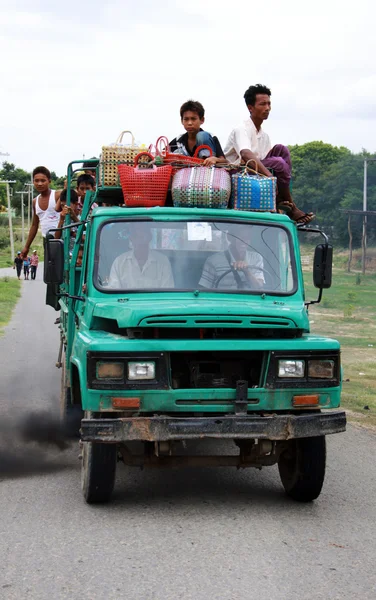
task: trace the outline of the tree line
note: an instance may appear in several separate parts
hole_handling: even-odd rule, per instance
[[[364,157],[376,158],[375,154],[371,155],[364,150],[360,153],[353,153],[346,147],[338,147],[319,141],[316,141],[290,147],[293,169],[292,194],[296,204],[306,212],[313,211],[316,215],[316,223],[327,233],[335,245],[346,246],[348,242],[347,222],[348,216],[341,210],[363,210],[363,177]],[[25,189],[24,184],[31,182],[31,174],[9,162],[4,162],[0,171],[0,180],[14,180],[18,183],[12,185],[14,192]],[[368,162],[368,184],[367,188],[368,210],[376,211],[376,162]],[[353,246],[361,246],[362,216],[353,216],[352,220]],[[376,218],[372,216],[369,220],[368,235],[368,245],[376,245]],[[52,188],[59,189],[63,188],[64,177],[52,172]],[[13,193],[12,204],[18,215],[21,210],[21,195]],[[5,186],[0,186],[0,205],[7,206]]]

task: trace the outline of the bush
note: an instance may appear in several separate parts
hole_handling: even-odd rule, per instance
[[[8,248],[10,244],[9,229],[3,229],[0,233],[0,249],[7,248]]]

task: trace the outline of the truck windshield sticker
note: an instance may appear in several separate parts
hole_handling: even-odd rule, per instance
[[[187,222],[187,233],[188,241],[200,241],[205,240],[211,242],[212,240],[212,230],[210,224],[205,222]]]
[[[296,286],[289,234],[284,227],[253,223],[243,223],[227,221],[190,222],[182,221],[126,221],[106,223],[100,230],[97,252],[96,286],[104,291],[145,290],[194,290],[199,289],[208,291],[292,294]]]

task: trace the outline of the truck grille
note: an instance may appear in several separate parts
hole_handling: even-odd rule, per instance
[[[261,383],[262,367],[264,360],[264,352],[238,352],[205,351],[201,352],[176,352],[170,354],[171,374],[172,389],[222,388],[236,388],[236,383],[239,379],[248,381],[248,387],[260,387]]]

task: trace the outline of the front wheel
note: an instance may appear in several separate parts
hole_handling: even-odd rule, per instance
[[[111,498],[115,482],[117,458],[117,448],[116,444],[108,444],[88,442],[84,442],[82,456],[82,473],[81,478],[83,495],[87,503],[103,503],[108,502]],[[87,415],[88,419],[91,416]]]
[[[320,494],[323,484],[325,476],[326,456],[326,441],[324,435],[319,437],[303,438],[289,441],[287,447],[282,453],[279,459],[278,466],[281,480],[287,494],[294,499],[301,502],[309,502],[317,498]]]
[[[83,417],[83,412],[80,404],[72,404],[72,391],[70,386],[68,386],[66,364],[66,353],[63,349],[61,360],[62,365],[61,370],[60,406],[60,413],[61,419],[64,429],[65,436],[69,439],[80,438],[80,433],[81,421]]]

